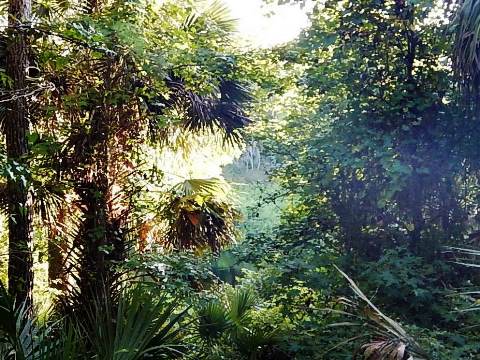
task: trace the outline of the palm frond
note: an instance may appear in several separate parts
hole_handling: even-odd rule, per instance
[[[480,257],[480,250],[478,249],[472,248],[468,248],[450,247],[445,247],[446,250],[454,253],[459,254],[477,257]]]
[[[181,27],[187,30],[196,27],[204,28],[208,27],[208,23],[212,23],[219,29],[225,33],[230,33],[236,30],[237,21],[231,17],[229,8],[220,0],[215,0],[210,2],[199,11],[192,11],[185,20]]]
[[[234,288],[227,292],[225,301],[212,300],[198,310],[199,322],[198,335],[210,346],[221,344],[229,343],[248,359],[252,359],[263,358],[262,355],[271,354],[265,358],[278,358],[274,357],[282,352],[274,347],[278,344],[280,328],[268,320],[270,326],[265,326],[255,321],[258,320],[255,306],[257,299],[253,291],[248,288]]]
[[[113,360],[136,360],[154,356],[158,358],[174,358],[183,353],[184,347],[181,343],[181,328],[179,324],[187,310],[176,313],[176,304],[168,301],[164,298],[154,298],[139,287],[134,287],[133,289],[123,290],[119,300],[118,305],[111,303],[108,297],[97,298],[92,307],[86,319],[80,318],[75,319],[83,326],[85,333],[89,338],[93,348],[93,355],[100,359]],[[112,311],[117,308],[116,313]]]
[[[390,339],[385,340],[381,340],[373,341],[362,346],[361,351],[365,360],[414,360],[413,356],[409,355],[406,349],[407,345],[400,340]]]
[[[197,312],[199,319],[199,332],[200,336],[208,342],[217,341],[223,334],[232,324],[227,311],[221,303],[217,301],[210,301],[205,305],[200,308]]]
[[[219,93],[218,97],[201,97],[191,92],[187,91],[185,100],[187,117],[183,127],[191,132],[208,131],[215,133],[219,129],[224,131],[225,136],[224,140],[232,143],[241,141],[242,137],[242,130],[252,122],[246,115],[243,109],[243,105],[250,100],[250,96],[247,90],[242,86],[235,82],[227,80],[221,80],[219,87]]]
[[[244,108],[249,101],[251,101],[251,96],[246,88],[234,81],[230,80],[222,79],[219,84],[215,93],[208,96],[200,95],[188,89],[181,78],[171,75],[165,79],[166,85],[170,92],[168,97],[158,95],[150,99],[144,98],[149,111],[161,115],[163,115],[167,109],[174,109],[179,113],[183,115],[184,120],[182,126],[184,130],[192,132],[200,132],[205,131],[216,135],[219,131],[223,132],[224,142],[231,144],[241,142],[243,135],[243,129],[253,122],[246,115]],[[150,124],[151,132],[155,133],[156,128],[154,124]]]
[[[49,223],[53,223],[56,215],[60,207],[66,203],[65,196],[65,188],[58,184],[46,182],[34,181],[32,184],[32,192],[33,212],[43,220]]]
[[[262,353],[262,349],[266,349],[267,346],[271,346],[276,345],[279,341],[276,330],[265,331],[265,329],[261,329],[253,328],[254,329],[243,328],[235,333],[235,342],[240,352],[244,354],[250,358],[254,355]]]
[[[64,15],[67,11],[75,7],[74,1],[66,0],[35,0],[33,3],[34,12],[35,16],[42,18],[51,19]]]
[[[229,316],[236,324],[242,324],[245,320],[249,313],[249,312],[253,307],[255,303],[255,297],[254,292],[247,288],[237,288],[229,293],[227,297],[228,302]]]
[[[223,202],[218,202],[210,197],[188,196],[186,197],[176,198],[165,208],[167,209],[161,213],[165,214],[169,222],[168,230],[165,239],[165,243],[170,244],[173,248],[182,250],[210,248],[212,251],[217,252],[226,245],[233,242],[236,234],[235,224],[240,215],[230,204]]]
[[[454,256],[453,263],[470,268],[476,269],[480,269],[480,250],[475,248],[445,247],[446,252]],[[471,304],[465,308],[458,310],[459,312],[463,312],[480,311],[480,291],[476,290],[476,287],[471,286],[465,290],[467,291],[457,291],[452,294],[452,296],[464,296],[468,298],[471,302]]]
[[[355,312],[364,322],[363,327],[367,337],[373,338],[361,346],[359,350],[365,360],[377,360],[384,359],[388,360],[405,359],[411,359],[426,360],[430,358],[415,340],[406,331],[399,323],[386,315],[367,297],[353,280],[344,272],[335,266],[340,273],[349,283],[350,287],[361,302],[359,303],[346,299],[346,305],[354,308]]]
[[[51,336],[57,324],[40,326],[30,310],[26,307],[25,303],[21,304],[15,304],[13,299],[9,295],[4,286],[0,282],[0,354],[3,355],[2,359],[9,360],[57,360],[64,359],[73,360],[73,358],[66,355],[65,351],[67,344],[64,338],[58,340]]]
[[[229,185],[223,179],[215,178],[208,179],[189,179],[174,186],[166,203],[159,208],[159,218],[168,221],[163,242],[176,249],[184,250],[209,248],[216,253],[222,247],[234,241],[236,234],[235,224],[240,217],[239,213],[234,207],[229,198]]]
[[[230,187],[228,183],[224,180],[220,178],[209,178],[207,179],[188,179],[174,186],[173,191],[177,193],[180,196],[208,195],[222,198],[230,192]]]
[[[473,248],[446,247],[445,248],[446,252],[453,254],[454,258],[454,263],[467,267],[474,268],[480,268],[480,250]]]

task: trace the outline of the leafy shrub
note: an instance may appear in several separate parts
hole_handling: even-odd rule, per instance
[[[454,325],[459,315],[451,312],[456,307],[451,297],[448,297],[448,283],[460,287],[462,283],[462,276],[455,266],[442,260],[429,261],[421,257],[412,254],[404,248],[385,250],[383,256],[377,261],[361,265],[362,271],[359,277],[363,288],[368,293],[375,294],[375,299],[390,312],[398,314],[409,322],[415,322],[429,326],[433,324]]]

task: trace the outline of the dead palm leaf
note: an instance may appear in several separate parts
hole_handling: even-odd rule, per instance
[[[164,243],[176,249],[199,249],[207,247],[214,251],[218,251],[223,246],[234,241],[236,232],[235,223],[239,218],[239,214],[228,197],[229,185],[224,180],[216,178],[209,179],[189,179],[174,186],[165,205],[160,208],[159,218],[167,220],[168,224],[164,233]]]
[[[348,301],[348,305],[353,307],[357,316],[364,321],[363,326],[366,332],[366,336],[373,338],[361,346],[358,352],[365,360],[428,360],[429,357],[416,341],[411,337],[399,323],[386,315],[365,295],[354,281],[344,272],[335,266],[340,273],[349,283],[350,287],[354,292],[360,303]]]

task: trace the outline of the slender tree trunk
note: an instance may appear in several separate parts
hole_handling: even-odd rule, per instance
[[[22,96],[27,85],[26,78],[29,64],[28,57],[29,46],[27,36],[22,29],[22,25],[29,22],[31,14],[31,0],[10,0],[8,13],[9,17],[8,21],[10,36],[7,52],[7,73],[12,80],[12,91],[14,98],[9,104],[8,114],[4,126],[8,159],[12,164],[16,163],[21,167],[27,167],[28,144],[26,137],[29,129],[28,112],[28,106],[26,97]],[[8,201],[9,217],[8,221],[9,231],[9,257],[8,274],[9,292],[14,297],[18,304],[25,301],[28,307],[32,302],[33,276],[32,241],[31,202],[27,184],[16,175],[15,179],[8,178]]]
[[[48,282],[50,287],[63,291],[67,290],[68,279],[64,268],[65,258],[67,251],[67,245],[64,238],[61,235],[58,229],[64,227],[66,214],[67,210],[63,207],[61,207],[57,215],[55,221],[57,223],[50,224],[48,238]]]
[[[108,218],[106,202],[106,198],[108,190],[108,179],[102,162],[104,153],[95,150],[94,155],[95,168],[93,178],[84,184],[84,196],[82,200],[85,210],[82,237],[83,235],[85,243],[84,262],[80,276],[81,281],[80,286],[80,291],[88,296],[95,295],[101,295],[108,281],[109,274],[105,256],[108,251],[109,238],[108,225]],[[103,145],[104,140],[99,141]]]

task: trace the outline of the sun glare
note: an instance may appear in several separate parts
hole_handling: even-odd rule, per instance
[[[231,11],[233,17],[238,19],[238,36],[249,45],[255,47],[267,48],[293,40],[300,33],[303,28],[307,27],[309,22],[307,14],[312,5],[308,4],[303,8],[298,5],[289,5],[274,7],[274,8],[265,6],[263,0],[225,0]]]

